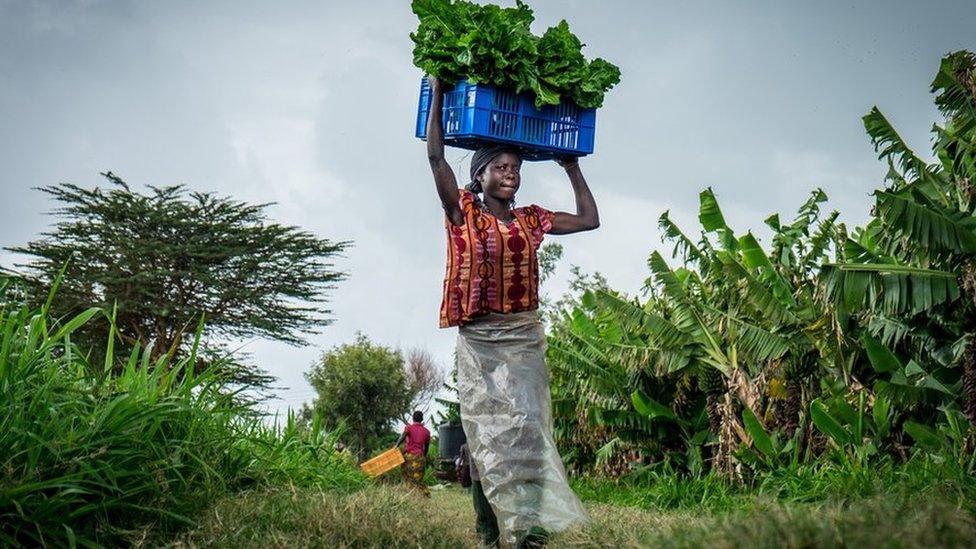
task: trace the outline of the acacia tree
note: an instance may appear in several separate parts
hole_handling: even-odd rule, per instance
[[[7,249],[30,256],[30,262],[20,265],[36,299],[44,299],[62,267],[66,269],[51,310],[68,317],[94,305],[115,312],[117,336],[129,347],[149,348],[153,360],[167,353],[177,355],[188,349],[194,327],[204,316],[209,338],[263,337],[303,345],[305,336],[330,323],[326,293],[345,277],[330,261],[350,243],[325,239],[293,227],[270,222],[264,213],[268,204],[248,204],[209,193],[188,191],[184,186],[150,187],[146,195],[132,190],[121,178],[107,171],[108,188],[87,189],[67,183],[39,188],[61,205],[52,212],[59,219],[53,229],[25,246]],[[74,342],[97,353],[108,336],[109,322],[90,322]],[[231,362],[229,376],[243,385],[265,387],[273,380],[252,366]],[[221,353],[221,346],[211,342],[209,356]]]

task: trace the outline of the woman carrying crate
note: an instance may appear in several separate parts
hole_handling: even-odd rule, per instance
[[[599,220],[596,204],[575,158],[556,160],[566,171],[575,194],[577,213],[552,212],[536,205],[514,208],[515,197],[520,185],[521,158],[516,150],[502,146],[485,147],[472,154],[469,185],[460,190],[450,165],[445,160],[441,114],[443,97],[440,81],[430,78],[432,96],[427,124],[427,149],[436,187],[446,215],[448,261],[440,313],[440,327],[458,326],[457,363],[462,422],[473,461],[473,494],[479,530],[487,544],[502,542],[528,547],[544,544],[548,532],[559,531],[588,519],[584,509],[569,486],[553,437],[544,330],[537,311],[539,300],[537,250],[546,234],[569,234],[598,228]]]

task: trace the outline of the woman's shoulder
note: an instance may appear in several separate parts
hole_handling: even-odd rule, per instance
[[[534,230],[541,230],[541,232],[546,233],[551,229],[553,212],[543,207],[536,204],[530,204],[530,205],[518,207],[513,210],[513,215],[521,217],[525,220],[530,228]]]
[[[544,207],[537,204],[529,204],[531,205],[521,206],[513,209],[513,214],[517,214],[528,217],[535,217],[542,218],[552,216],[553,212]]]

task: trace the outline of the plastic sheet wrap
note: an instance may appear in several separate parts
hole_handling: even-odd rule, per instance
[[[535,310],[512,314],[492,314],[460,327],[457,347],[458,385],[462,421],[473,463],[478,470],[485,495],[495,512],[503,541],[513,545],[519,535],[534,526],[540,526],[551,532],[561,531],[574,524],[587,521],[588,517],[581,503],[569,486],[563,465],[552,436],[551,403],[545,359],[546,342],[544,329]]]

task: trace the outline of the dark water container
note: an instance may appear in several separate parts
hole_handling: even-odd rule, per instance
[[[461,423],[450,423],[446,422],[439,425],[438,432],[439,458],[452,460],[458,456],[460,451],[460,447],[467,441]]]

